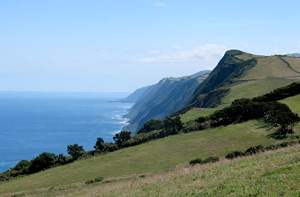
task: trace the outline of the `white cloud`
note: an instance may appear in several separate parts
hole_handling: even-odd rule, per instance
[[[182,50],[184,48],[182,46],[176,45],[175,44],[174,49]]]
[[[245,50],[249,48],[249,44],[247,43],[243,43],[241,47],[242,50]]]
[[[222,45],[210,44],[206,44],[206,45],[195,47],[191,49],[187,50],[182,50],[179,52],[168,54],[158,55],[155,57],[147,57],[139,59],[138,62],[149,63],[159,62],[168,63],[186,63],[199,64],[208,66],[212,66],[216,65],[216,64],[224,54],[226,50],[226,47]]]
[[[142,58],[138,60],[140,62],[149,63],[157,61],[156,60],[156,58],[146,57],[148,58]]]
[[[158,50],[149,50],[148,53],[153,54],[159,54],[161,52]]]
[[[275,51],[274,49],[274,54],[276,55],[277,53],[278,55],[280,51],[276,49]]]
[[[279,41],[279,39],[277,38],[275,38],[271,41],[274,43],[278,43]]]
[[[166,4],[162,2],[158,2],[153,5],[156,7],[166,7]]]

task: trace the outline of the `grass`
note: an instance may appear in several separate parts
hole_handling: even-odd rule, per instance
[[[80,184],[34,191],[31,193],[22,193],[34,196],[56,196],[60,195],[77,196],[118,196],[122,195],[131,196],[299,196],[300,192],[300,187],[299,183],[300,179],[300,145],[297,145],[274,151],[269,151],[256,155],[231,160],[227,160],[223,158],[220,162],[203,165],[191,165],[185,164],[179,165],[167,172],[163,172],[152,175],[136,175],[124,177],[120,177],[89,185]]]
[[[293,78],[296,76],[300,77],[299,74],[289,69],[285,63],[278,57],[274,56],[270,56],[272,57],[264,57],[258,58],[257,57],[258,61],[257,65],[250,70],[249,70],[245,76],[240,79],[243,80],[247,80],[262,79],[270,77],[281,78]],[[290,58],[287,60],[293,59],[293,61],[289,61],[289,62],[293,68],[295,68],[299,67],[300,62],[300,58]]]
[[[300,104],[300,95],[295,95],[297,96],[290,97],[285,99],[281,101],[279,102],[281,102],[288,105],[289,107],[293,112],[298,114],[299,116],[300,114],[300,107],[299,102]]]
[[[96,157],[75,162],[71,164],[51,169],[15,180],[8,182],[0,183],[0,194],[34,190],[51,187],[63,186],[73,184],[80,184],[100,176],[106,179],[109,178],[124,176],[130,176],[136,174],[153,174],[161,172],[165,172],[180,164],[185,163],[197,157],[206,158],[211,155],[218,156],[225,156],[228,152],[241,149],[242,150],[251,146],[262,144],[267,145],[275,143],[275,139],[265,137],[271,132],[266,131],[263,124],[257,121],[250,121],[245,123],[233,125],[178,135],[168,137],[137,146],[128,148],[101,156]]]
[[[192,108],[192,109],[185,113],[181,115],[180,116],[183,123],[186,123],[192,120],[194,120],[201,116],[206,116],[213,113],[213,112],[218,109],[216,108]]]
[[[118,196],[122,193],[128,196],[299,196],[300,190],[300,156],[300,145],[294,147],[270,152],[250,157],[238,159],[232,161],[224,160],[215,164],[189,166],[185,165],[179,167],[167,173],[160,174],[146,178],[138,178],[110,184],[102,184],[88,188],[82,188],[73,192],[74,195],[83,195],[87,192],[92,195]]]
[[[222,101],[223,105],[227,105],[231,104],[231,102],[237,99],[244,98],[252,98],[258,96],[260,96],[273,90],[277,88],[285,86],[290,84],[295,81],[294,80],[281,78],[268,77],[268,78],[261,79],[242,82],[243,83],[237,83],[237,85],[230,87],[231,91],[230,92]]]

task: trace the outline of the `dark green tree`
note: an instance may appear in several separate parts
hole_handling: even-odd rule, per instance
[[[114,140],[118,146],[119,147],[121,147],[122,143],[128,141],[131,137],[131,132],[127,131],[122,131],[119,133],[115,134],[115,137],[113,137]]]
[[[112,152],[118,150],[118,148],[116,144],[114,143],[108,142],[110,143],[104,143],[104,152]]]
[[[31,164],[29,168],[29,171],[32,173],[40,171],[55,166],[56,158],[55,154],[54,153],[50,153],[44,152],[43,153],[36,157],[32,160],[31,159]]]
[[[67,163],[66,157],[65,157],[62,153],[58,155],[57,158],[56,163],[62,165]]]
[[[31,164],[32,163],[26,160],[21,160],[13,169],[17,171],[25,171],[23,172],[27,171],[28,167],[29,168]]]
[[[148,121],[141,127],[142,128],[138,131],[138,135],[140,133],[148,133],[154,130],[158,130],[163,129],[164,126],[162,121],[153,119],[152,119]]]
[[[293,128],[300,120],[299,116],[296,114],[289,112],[284,111],[284,112],[277,113],[275,117],[276,121],[280,127],[275,134],[280,135],[282,135],[284,138],[287,134],[292,133],[293,133]]]
[[[104,151],[105,145],[103,138],[97,138],[97,140],[95,146],[94,145],[95,150],[102,152]]]
[[[82,156],[85,151],[84,151],[83,147],[78,145],[79,144],[76,144],[72,145],[68,145],[67,150],[68,154],[70,154],[74,160],[76,160],[81,156]]]
[[[183,127],[183,124],[180,117],[178,116],[177,116],[174,118],[166,117],[163,122],[164,126],[164,129],[168,132],[172,133],[176,133],[180,131]]]

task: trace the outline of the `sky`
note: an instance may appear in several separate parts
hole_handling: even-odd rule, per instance
[[[294,52],[300,52],[300,0],[210,0],[164,0],[160,1],[150,0],[21,0],[0,0],[0,91],[45,91],[68,92],[131,92],[138,88],[156,83],[161,79],[167,77],[177,77],[190,75],[202,70],[213,69],[226,51],[232,49],[237,49],[256,54],[265,55],[284,54]]]

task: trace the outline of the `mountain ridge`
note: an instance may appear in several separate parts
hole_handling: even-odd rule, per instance
[[[207,74],[211,71],[205,70],[197,73],[193,75],[175,78],[174,77],[166,78],[161,79],[158,83],[148,87],[139,97],[136,102],[130,110],[128,114],[123,117],[129,119],[129,125],[125,126],[122,130],[129,130],[135,134],[148,120],[153,119],[159,119],[161,120],[170,115],[174,112],[184,107],[190,97],[195,89],[207,76]]]

